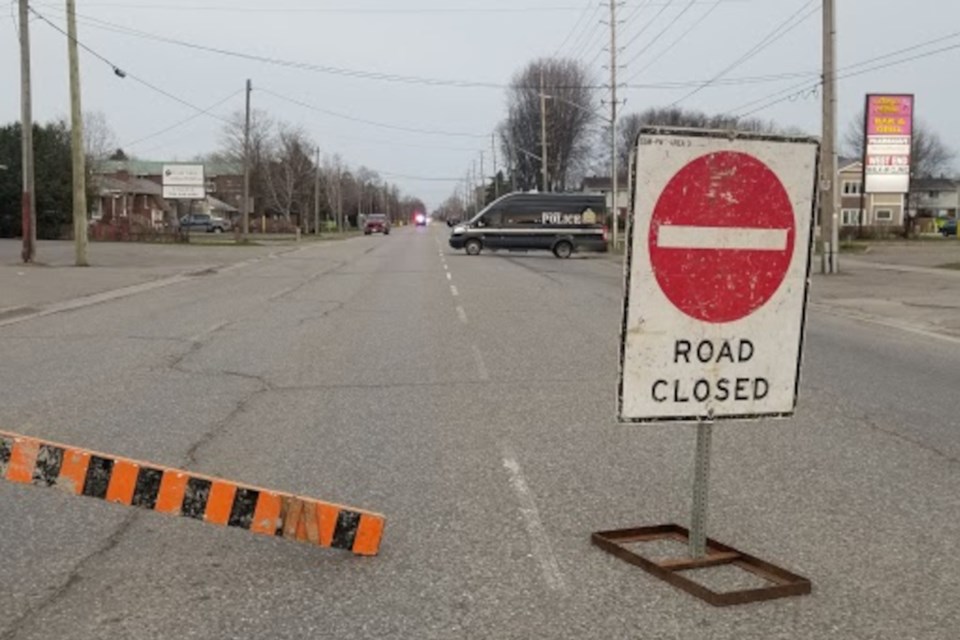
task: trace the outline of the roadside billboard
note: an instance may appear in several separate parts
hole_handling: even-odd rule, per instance
[[[162,186],[164,199],[176,199],[201,200],[206,197],[204,166],[200,164],[168,164],[163,166]]]
[[[866,99],[864,173],[864,193],[908,193],[910,188],[911,152],[913,129],[914,95],[870,94]]]

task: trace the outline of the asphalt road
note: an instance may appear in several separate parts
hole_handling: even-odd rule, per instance
[[[445,229],[437,227],[319,245],[95,305],[0,326],[0,428],[381,511],[389,518],[380,556],[365,559],[49,491],[0,482],[0,638],[377,638],[956,639],[960,625],[960,399],[960,343],[814,313],[809,322],[800,414],[790,421],[722,425],[715,432],[709,535],[813,579],[812,596],[725,609],[712,608],[589,545],[592,530],[687,521],[695,430],[687,426],[623,427],[614,422],[621,275],[617,263],[603,256],[559,261],[548,255],[466,255],[445,249]],[[716,570],[700,578],[721,587],[742,583],[743,577]]]

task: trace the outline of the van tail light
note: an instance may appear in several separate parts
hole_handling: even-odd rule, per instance
[[[603,241],[605,242],[609,242],[609,230],[607,226],[603,226]]]

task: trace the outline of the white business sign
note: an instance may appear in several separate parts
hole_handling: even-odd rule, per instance
[[[204,166],[201,164],[167,164],[163,166],[163,185],[180,186],[204,186],[205,182],[204,175]]]
[[[620,366],[619,415],[623,422],[688,421],[743,419],[792,415],[796,404],[809,267],[819,145],[816,140],[687,130],[645,129],[639,137],[634,170],[636,178],[628,243]]]
[[[206,197],[205,186],[164,185],[162,188],[162,197],[165,199],[178,199],[201,200]]]
[[[864,193],[909,193],[911,176],[914,99],[912,95],[882,95],[872,94],[867,96],[865,134]]]

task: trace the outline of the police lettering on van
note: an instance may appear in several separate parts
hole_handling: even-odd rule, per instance
[[[603,252],[607,250],[607,231],[601,221],[605,207],[605,196],[577,193],[511,193],[500,198],[489,205],[467,223],[454,227],[448,244],[455,249],[463,249],[470,255],[479,255],[484,249],[516,251],[544,250],[553,252],[558,258],[569,258],[574,252],[591,251]]]

